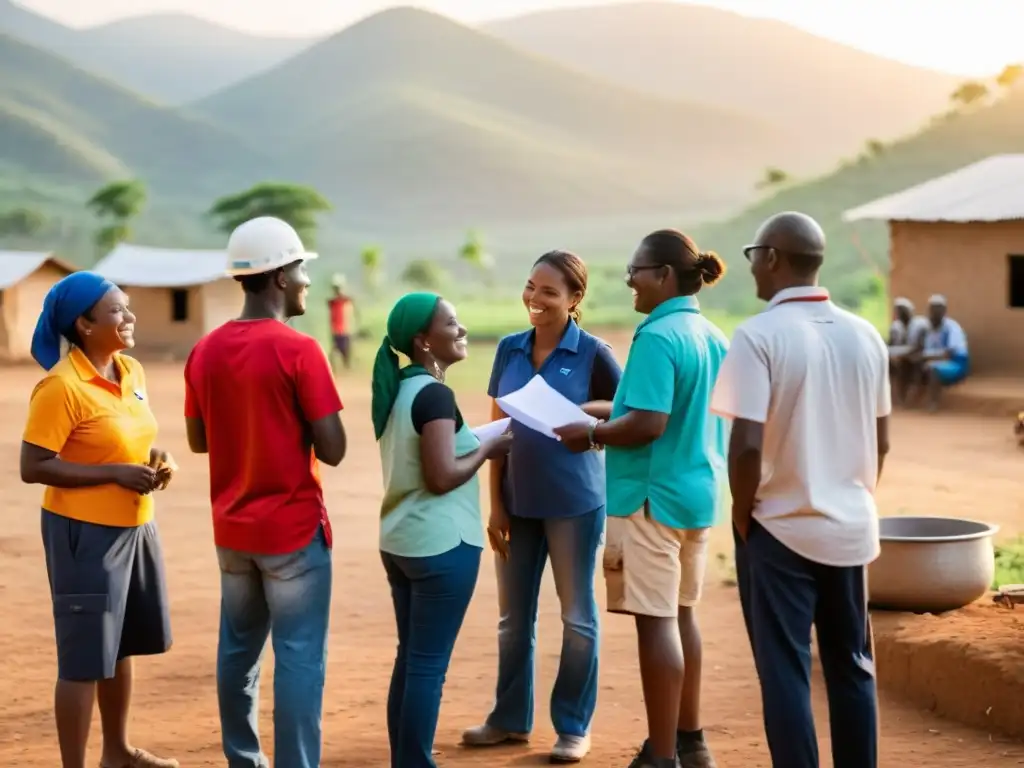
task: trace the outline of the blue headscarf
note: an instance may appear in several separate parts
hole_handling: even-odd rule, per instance
[[[32,357],[46,370],[50,370],[60,360],[61,340],[74,326],[77,319],[91,308],[109,291],[117,287],[110,281],[93,272],[82,271],[71,274],[53,285],[47,293],[32,337],[31,350]]]

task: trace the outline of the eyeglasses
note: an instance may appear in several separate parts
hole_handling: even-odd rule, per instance
[[[643,265],[633,265],[631,264],[626,267],[627,276],[631,278],[635,277],[638,272],[649,270],[660,269],[668,265],[663,264]]]
[[[774,251],[778,254],[793,257],[809,259],[822,258],[822,253],[810,253],[794,251],[785,251],[770,245],[764,244],[754,244],[746,246],[742,249],[742,253],[748,261],[752,261],[753,254],[760,250],[769,250]]]
[[[753,244],[745,246],[741,251],[748,262],[752,261],[753,254],[759,250],[771,250],[773,246]]]

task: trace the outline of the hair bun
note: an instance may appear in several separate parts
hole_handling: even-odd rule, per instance
[[[710,286],[716,283],[723,277],[727,270],[725,263],[715,251],[699,252],[696,266],[702,277],[703,283]]]

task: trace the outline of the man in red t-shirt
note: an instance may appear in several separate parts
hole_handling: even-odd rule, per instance
[[[345,369],[349,369],[351,365],[351,338],[354,303],[351,297],[345,293],[345,280],[340,276],[336,276],[333,282],[334,294],[328,302],[332,340],[334,351],[340,355]]]
[[[318,461],[337,467],[345,455],[346,440],[340,417],[342,406],[326,356],[315,340],[285,325],[284,320],[304,313],[309,280],[304,262],[310,258],[293,228],[278,219],[263,217],[241,224],[231,236],[228,246],[229,272],[241,283],[245,301],[240,318],[224,324],[199,341],[186,363],[185,418],[190,449],[208,454],[214,537],[221,571],[221,616],[218,648],[217,681],[224,751],[229,765],[268,766],[257,732],[259,664],[268,635],[272,635],[275,654],[274,697],[275,763],[297,768],[317,768],[321,761],[321,717],[332,571],[330,527],[317,468]]]

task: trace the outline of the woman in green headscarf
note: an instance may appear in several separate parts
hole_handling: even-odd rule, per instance
[[[389,314],[386,335],[376,356],[372,384],[372,418],[382,460],[384,493],[381,511],[380,550],[392,593],[398,633],[398,649],[389,692],[387,716],[392,768],[435,768],[432,752],[443,683],[455,642],[475,587],[484,540],[476,473],[486,460],[506,454],[512,442],[509,434],[481,443],[466,424],[456,404],[454,394],[443,382],[449,366],[467,357],[466,330],[457,320],[454,307],[433,293],[411,293],[399,300]],[[402,369],[397,352],[410,359],[410,364]]]

